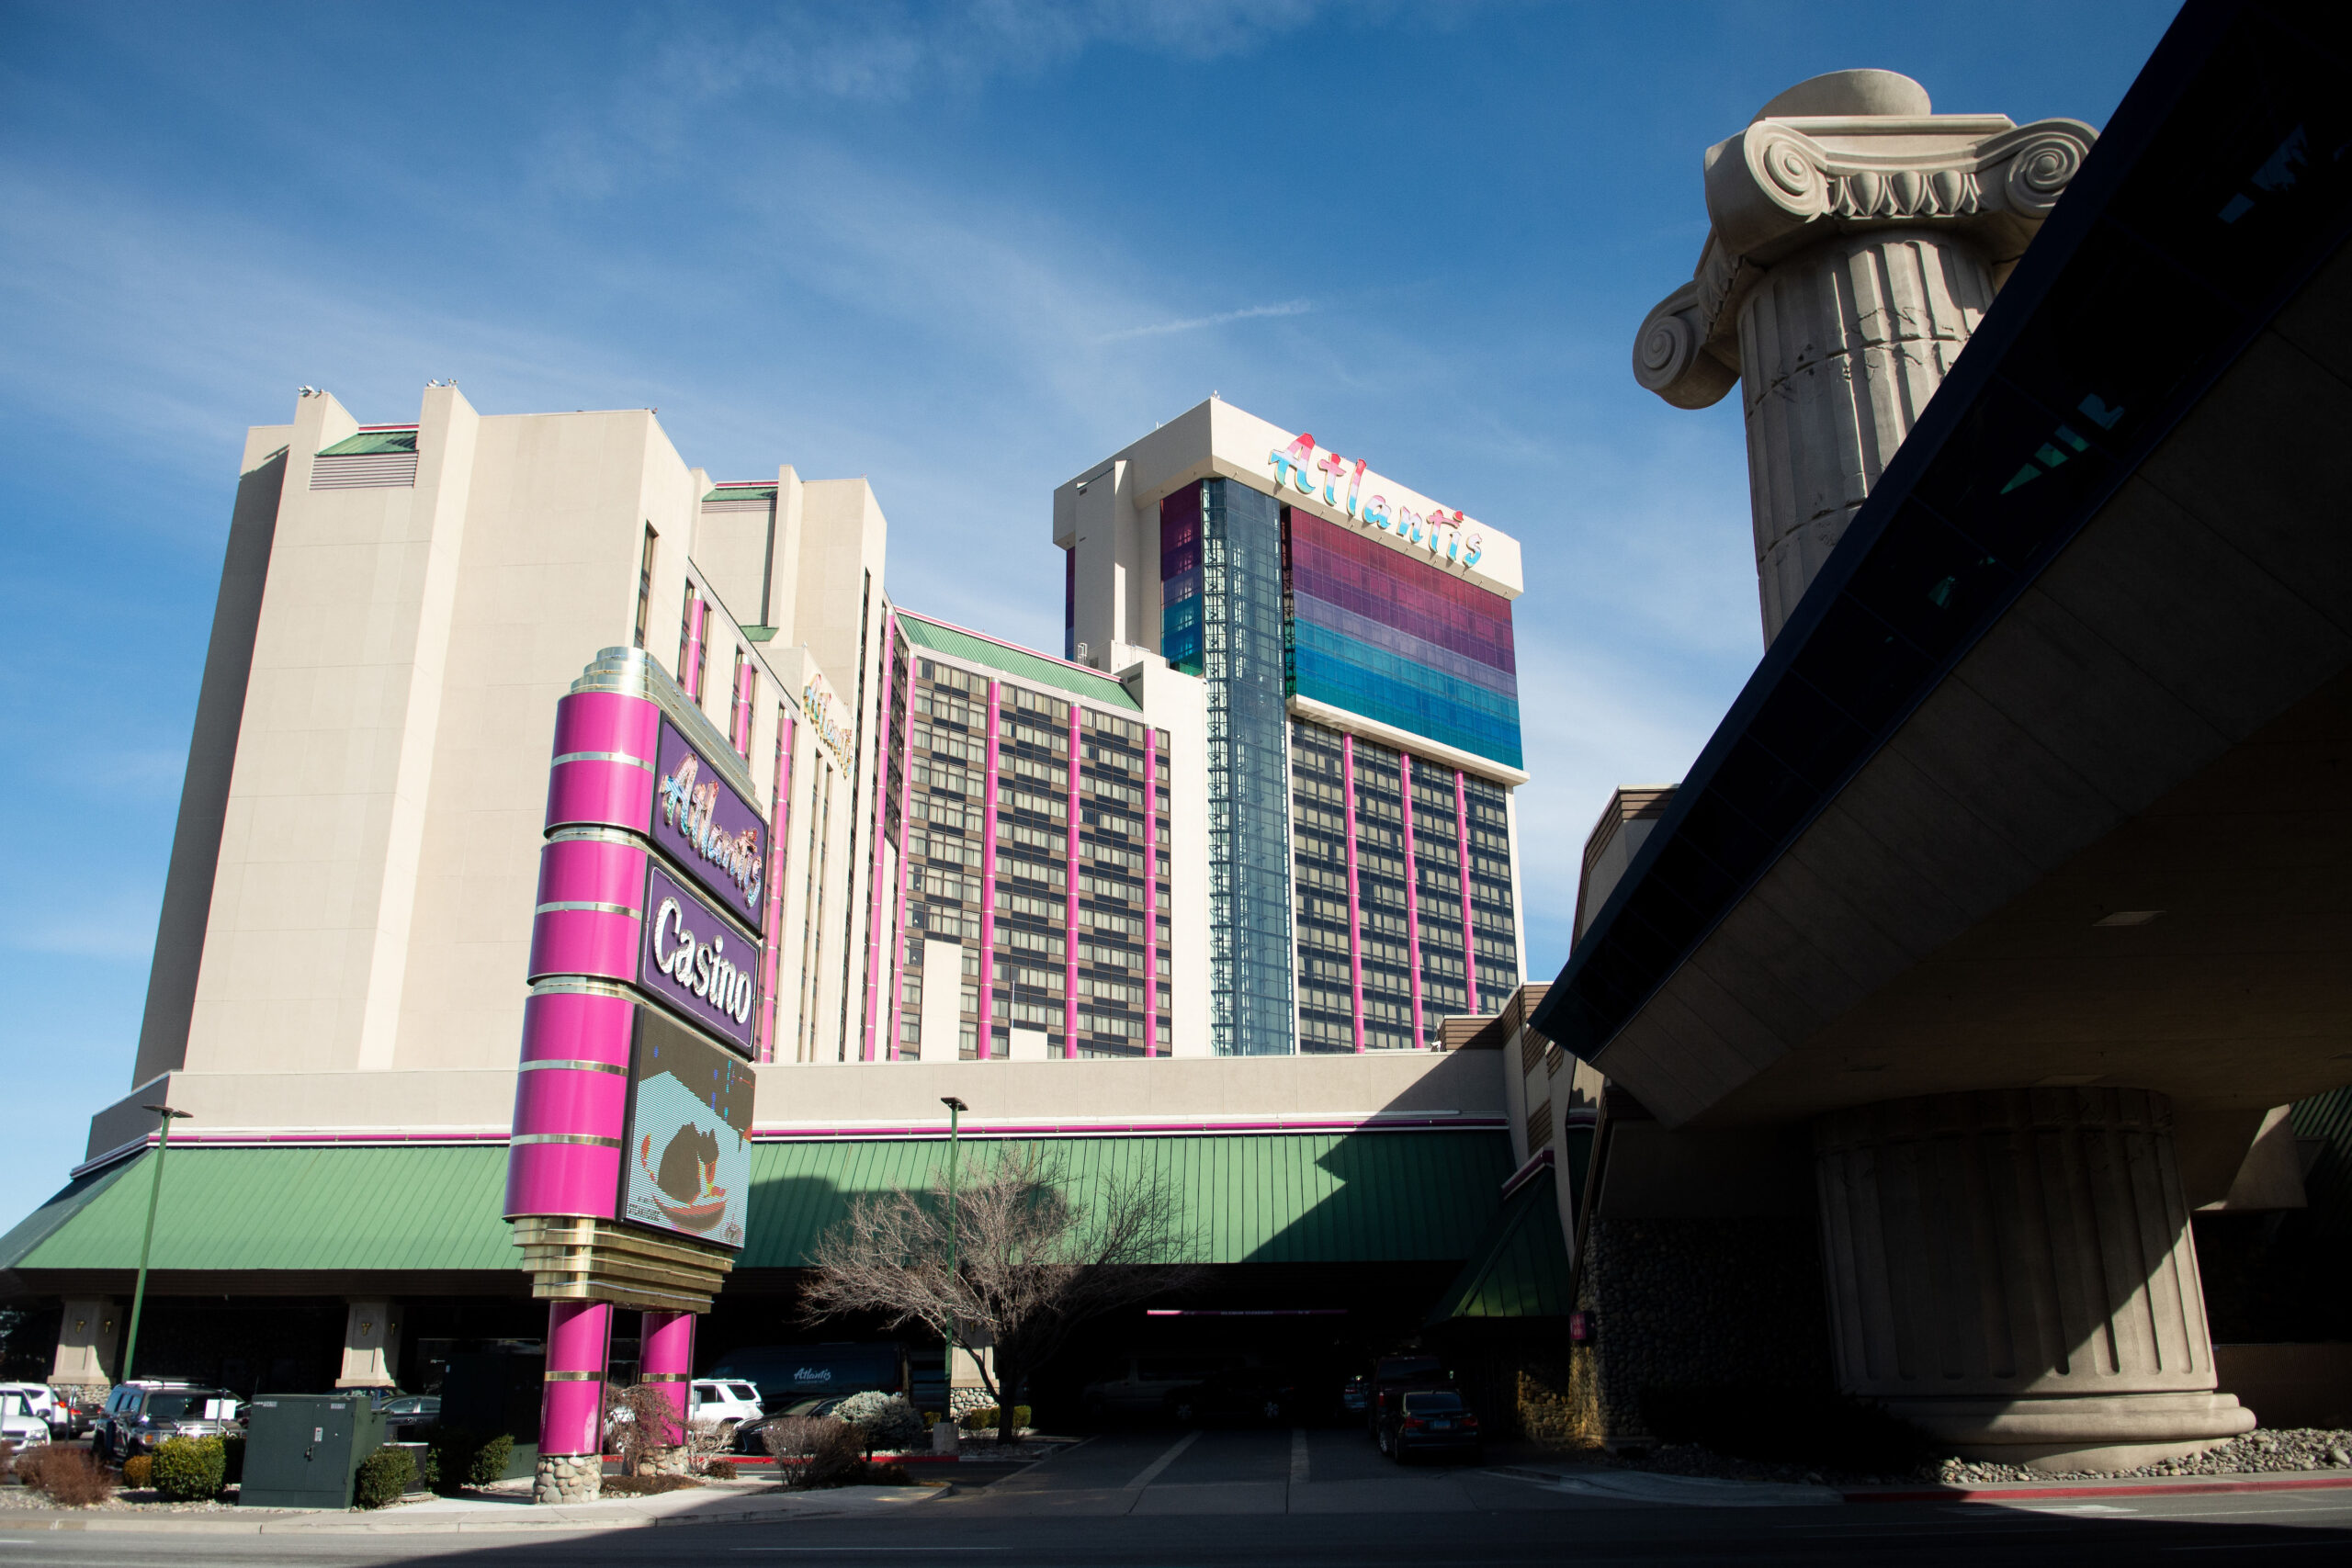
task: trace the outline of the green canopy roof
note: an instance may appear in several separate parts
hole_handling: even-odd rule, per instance
[[[1432,1327],[1450,1319],[1562,1317],[1572,1310],[1570,1260],[1560,1221],[1554,1171],[1548,1166],[1522,1184],[1510,1198],[1480,1240],[1459,1274],[1429,1315],[1424,1326]]]
[[[994,669],[1018,681],[1043,685],[1076,695],[1099,706],[1140,712],[1140,705],[1118,681],[1048,657],[996,641],[901,610],[898,625],[914,646]]]
[[[1156,1169],[1185,1197],[1194,1259],[1205,1262],[1446,1261],[1465,1257],[1493,1217],[1510,1153],[1500,1131],[1389,1132],[1050,1139],[1080,1194],[1110,1175]],[[453,1146],[174,1147],[164,1174],[151,1267],[164,1272],[517,1270],[520,1261],[501,1215],[506,1154],[502,1144]],[[926,1185],[945,1161],[947,1145],[936,1139],[758,1143],[753,1145],[751,1217],[739,1269],[800,1267],[818,1235],[843,1215],[856,1194]],[[42,1272],[129,1271],[136,1267],[154,1156],[152,1150],[73,1181],[0,1240],[0,1268],[37,1289]],[[1004,1141],[973,1138],[962,1149],[967,1171]]]
[[[322,457],[338,457],[401,454],[414,454],[418,449],[418,432],[413,426],[405,428],[363,431],[322,448],[314,456]]]

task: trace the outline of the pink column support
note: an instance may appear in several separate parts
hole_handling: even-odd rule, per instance
[[[1001,688],[1001,682],[991,678],[988,688],[981,878],[980,952],[978,964],[977,1055],[981,1060],[991,1059],[993,1040],[993,947],[994,943]]]
[[[894,920],[895,935],[892,967],[888,981],[888,1058],[892,1061],[899,1059],[900,997],[906,963],[907,935],[908,868],[905,846],[911,830],[910,824],[913,715],[912,697],[917,667],[910,651],[908,663],[907,720],[902,732],[899,802],[900,853],[896,882]]]
[[[627,998],[579,990],[537,991],[526,998],[504,1204],[505,1215],[570,1215],[615,1218],[635,1006]]]
[[[1470,832],[1466,807],[1466,791],[1463,771],[1456,769],[1454,775],[1463,933],[1464,949],[1466,1011],[1475,1015],[1478,1010],[1478,994],[1471,892]]]
[[[594,1455],[601,1451],[602,1395],[606,1369],[613,1309],[608,1303],[573,1301],[550,1302],[539,1443],[541,1457]]]
[[[1425,1044],[1421,970],[1418,913],[1419,886],[1414,825],[1415,805],[1410,754],[1399,752],[1400,789],[1403,809],[1402,831],[1405,869],[1411,1022],[1414,1049],[1420,1049]]]
[[[1157,933],[1159,886],[1157,867],[1157,731],[1149,722],[1142,724],[1145,784],[1143,851],[1146,892],[1144,981],[1147,1027],[1146,1056],[1157,1056],[1159,1012],[1157,966],[1158,951]]]
[[[871,909],[862,1040],[862,1060],[876,1060],[876,1030],[882,1010],[878,994],[882,965],[885,914],[891,904],[891,892],[885,887],[887,814],[876,804],[868,886]],[[882,648],[883,674],[879,685],[876,760],[877,797],[887,774],[886,760],[890,740],[887,728],[895,677],[896,611],[887,612]],[[911,705],[910,702],[908,730],[911,731]]]
[[[767,892],[766,942],[762,961],[762,997],[759,1018],[758,1059],[763,1063],[774,1061],[775,1033],[780,1005],[777,989],[782,944],[783,908],[796,730],[792,709],[780,705],[770,820]]]
[[[1341,735],[1345,833],[1345,852],[1353,1045],[1358,1054],[1365,1050],[1361,942],[1361,908],[1358,863],[1352,735]]]
[[[640,1314],[639,1382],[654,1385],[663,1393],[675,1414],[675,1429],[662,1435],[662,1446],[673,1447],[684,1442],[690,1406],[687,1385],[692,1376],[695,1315],[684,1311],[645,1311]]]
[[[1080,780],[1081,763],[1080,707],[1075,703],[1068,705],[1068,748],[1066,873],[1064,1059],[1078,1057],[1078,986],[1080,882],[1081,829]]]

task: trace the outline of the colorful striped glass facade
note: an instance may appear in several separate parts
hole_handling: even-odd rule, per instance
[[[1306,513],[1283,508],[1286,690],[1517,770],[1522,763],[1510,601],[1369,538]],[[1177,605],[1170,600],[1167,626],[1176,626]]]

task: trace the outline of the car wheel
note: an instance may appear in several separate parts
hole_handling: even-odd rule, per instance
[[[1283,1406],[1279,1401],[1269,1399],[1261,1405],[1261,1415],[1267,1422],[1279,1422],[1283,1416]]]
[[[1171,1406],[1171,1413],[1175,1420],[1180,1423],[1190,1424],[1195,1419],[1195,1407],[1193,1403],[1188,1400],[1180,1400]]]

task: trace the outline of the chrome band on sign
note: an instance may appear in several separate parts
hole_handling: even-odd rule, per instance
[[[628,1069],[626,1065],[582,1059],[535,1059],[522,1062],[518,1067],[519,1071],[560,1069],[597,1072],[626,1076]]]
[[[634,766],[650,773],[656,770],[652,761],[616,751],[577,751],[556,755],[551,761],[550,766],[583,761],[600,761]]]

